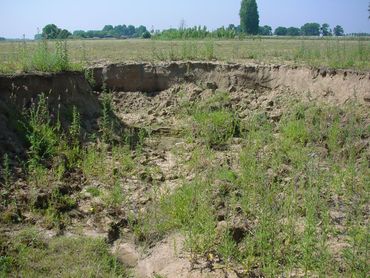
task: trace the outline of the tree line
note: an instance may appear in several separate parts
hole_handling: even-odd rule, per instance
[[[238,25],[231,24],[226,27],[223,26],[214,30],[208,30],[206,26],[196,26],[187,28],[184,26],[162,30],[153,31],[149,32],[145,26],[136,27],[132,25],[116,25],[118,26],[107,25],[101,30],[88,30],[90,31],[77,30],[72,33],[65,29],[61,29],[53,24],[48,24],[42,29],[42,33],[35,36],[35,39],[74,39],[109,38],[147,38],[171,40],[182,39],[203,39],[207,38],[220,39],[229,39],[242,38],[249,34],[243,31],[242,25]],[[273,30],[271,26],[266,25],[262,26],[258,26],[258,32],[254,35],[265,36],[271,36],[273,35],[280,36],[344,36],[344,29],[338,25],[332,31],[329,25],[325,23],[321,25],[317,23],[307,23],[300,27],[284,27],[280,26]]]
[[[293,27],[284,27],[280,26],[275,29],[274,33],[272,33],[272,28],[266,25],[261,27],[259,24],[259,17],[258,6],[256,0],[242,0],[239,14],[240,16],[240,30],[246,34],[253,35],[272,36],[270,35],[285,36],[332,36],[333,34],[336,36],[343,36],[344,32],[343,28],[339,25],[335,26],[333,30],[331,30],[329,24],[325,23],[321,25],[318,23],[308,23],[304,24],[301,28]]]
[[[222,27],[210,32],[205,26],[198,26],[187,28],[173,28],[161,31],[157,31],[153,33],[153,39],[167,39],[171,40],[180,39],[189,39],[222,38],[227,39],[242,38],[250,34],[248,34],[243,31],[243,27],[241,25],[237,26],[231,24],[227,27]],[[266,25],[262,26],[258,26],[258,32],[252,35],[267,36],[322,36],[328,37],[331,36],[344,36],[344,31],[342,27],[338,25],[332,30],[329,25],[325,23],[321,25],[317,23],[307,23],[300,27],[284,27],[280,26],[273,30],[271,26]]]
[[[35,35],[35,39],[63,39],[74,38],[78,39],[85,38],[150,38],[151,34],[150,33],[145,26],[140,26],[136,27],[132,25],[119,25],[115,26],[109,25],[104,26],[102,30],[88,30],[90,31],[77,30],[72,33],[65,29],[60,29],[54,24],[48,24],[42,29],[42,33]]]
[[[213,31],[208,31],[206,27],[201,27],[201,26],[189,28],[184,28],[184,22],[181,23],[179,29],[173,28],[166,30],[155,32],[153,37],[159,39],[201,39],[209,37],[210,38],[242,38],[247,35],[251,35],[270,36],[274,35],[279,36],[328,36],[344,36],[344,29],[339,25],[335,26],[333,30],[330,28],[329,24],[325,23],[321,25],[318,23],[307,23],[300,27],[285,27],[279,26],[273,31],[272,27],[267,25],[260,26],[258,7],[256,0],[242,0],[239,14],[240,18],[240,25],[238,26],[231,24],[226,28],[224,26]]]
[[[280,26],[275,29],[274,34],[274,35],[281,36],[319,36],[321,35],[325,37],[330,36],[344,36],[344,30],[342,26],[339,25],[335,26],[332,30],[329,25],[330,24],[325,23],[321,25],[318,23],[306,23],[300,28],[294,27],[290,27],[288,28]]]

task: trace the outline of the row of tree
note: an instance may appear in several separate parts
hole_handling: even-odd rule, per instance
[[[326,36],[343,36],[344,34],[344,29],[339,25],[335,26],[333,30],[330,28],[329,24],[325,23],[321,25],[317,23],[305,23],[301,28],[293,27],[286,28],[281,26],[276,28],[274,32],[274,35],[281,36],[321,36],[319,35]],[[261,28],[265,28],[270,26],[265,26]]]
[[[120,25],[114,26],[110,25],[106,25],[102,30],[92,30],[88,31],[78,30],[73,32],[73,37],[78,38],[150,38],[151,34],[150,33],[145,26],[141,25],[138,27],[131,25],[125,26],[127,25]]]
[[[58,28],[55,24],[47,24],[42,30],[42,34],[39,34],[35,35],[35,39],[65,39],[69,38],[72,34],[67,30]]]
[[[42,33],[35,35],[35,39],[56,39],[79,38],[141,38],[150,38],[151,36],[146,27],[142,25],[138,27],[131,25],[118,25],[113,27],[112,25],[107,25],[101,30],[91,30],[87,31],[79,30],[74,31],[73,34],[67,30],[58,28],[55,24],[48,24],[42,29]]]
[[[241,31],[247,34],[252,35],[272,35],[272,28],[269,26],[259,26],[259,17],[258,6],[256,0],[242,0],[239,14],[240,16],[240,21]],[[274,34],[280,36],[321,36],[332,36],[333,34],[336,36],[343,36],[344,32],[343,28],[339,25],[335,26],[333,30],[331,30],[329,24],[325,23],[321,25],[317,23],[305,23],[301,28],[293,27],[285,28],[287,27],[281,27],[276,28]]]
[[[173,28],[161,31],[158,30],[153,33],[153,38],[156,39],[172,40],[179,39],[196,39],[215,38],[219,38],[232,39],[242,35],[241,31],[240,26],[236,26],[232,24],[227,28],[223,27],[217,29],[213,31],[209,31],[206,26],[198,26],[187,28],[183,27],[177,28],[179,29]]]
[[[42,30],[42,34],[35,35],[35,39],[55,39],[78,38],[151,38],[152,34],[155,39],[167,39],[171,40],[180,39],[192,39],[219,38],[230,39],[243,37],[245,34],[241,25],[237,26],[231,24],[227,27],[222,27],[210,32],[206,26],[197,26],[189,28],[182,26],[161,31],[157,30],[150,33],[145,26],[136,27],[132,25],[116,25],[118,26],[107,25],[101,30],[91,30],[89,31],[77,30],[71,33],[67,30],[58,28],[55,24],[48,24]],[[258,27],[257,35],[264,36],[270,36],[274,35],[279,36],[333,36],[344,36],[344,31],[342,27],[337,24],[332,31],[327,23],[321,25],[317,23],[307,23],[300,28],[294,27],[278,27],[273,31],[272,27],[267,25]]]
[[[177,29],[173,28],[161,31],[157,31],[153,34],[153,38],[158,39],[167,39],[171,40],[180,39],[193,39],[216,38],[223,38],[228,39],[237,38],[241,38],[246,35],[241,25],[237,26],[231,24],[227,27],[222,27],[212,31],[207,30],[207,27],[200,27],[202,26],[187,28],[181,27]],[[307,23],[300,28],[294,27],[285,28],[287,27],[278,27],[273,31],[272,27],[267,25],[258,27],[258,31],[256,35],[265,36],[270,36],[274,35],[279,36],[334,36],[344,36],[344,31],[342,27],[338,25],[332,31],[327,23],[321,25],[317,23]]]

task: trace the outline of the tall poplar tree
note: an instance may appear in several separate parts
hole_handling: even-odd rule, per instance
[[[240,15],[241,27],[243,32],[247,34],[254,35],[258,34],[259,28],[259,18],[258,7],[256,1],[257,0],[242,0],[241,4]]]

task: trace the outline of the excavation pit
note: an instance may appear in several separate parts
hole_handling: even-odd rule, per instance
[[[343,254],[353,247],[348,242],[353,204],[361,216],[355,225],[365,227],[368,220],[365,197],[366,167],[369,156],[369,103],[370,73],[363,72],[271,65],[248,65],[200,62],[179,62],[158,64],[142,63],[105,65],[89,68],[86,75],[78,72],[66,72],[51,74],[24,74],[0,77],[0,155],[8,158],[11,175],[1,166],[2,197],[1,208],[1,233],[10,238],[25,226],[33,226],[42,234],[52,238],[80,236],[105,239],[122,263],[139,277],[150,277],[154,274],[171,277],[176,273],[177,277],[222,277],[234,275],[256,277],[270,274],[260,261],[265,259],[258,243],[265,231],[280,247],[276,263],[285,264],[284,256],[293,256],[298,263],[292,266],[282,265],[292,276],[304,273],[300,259],[318,250],[329,253],[337,273],[350,269]],[[47,127],[54,145],[50,157],[40,159],[40,172],[29,166],[35,145],[31,135],[39,134],[30,123],[33,111],[43,111],[42,99],[46,102]],[[257,261],[248,271],[239,266],[233,253],[254,255]],[[73,139],[74,130],[77,114],[80,126],[77,144]],[[272,252],[275,248],[268,239],[265,248]],[[305,253],[299,249],[303,244],[312,251]],[[317,246],[318,239],[325,240],[325,244]]]

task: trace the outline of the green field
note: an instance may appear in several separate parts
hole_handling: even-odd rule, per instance
[[[144,40],[73,40],[67,41],[68,60],[73,63],[72,69],[78,69],[88,64],[105,62],[148,61],[207,60],[216,60],[241,63],[250,62],[273,64],[283,64],[306,65],[318,67],[343,68],[347,69],[370,70],[370,44],[368,39],[348,39],[264,38],[256,37],[251,39],[241,40],[198,40],[176,41]],[[7,41],[0,43],[0,72],[9,73],[20,71],[31,71],[29,65],[41,43],[37,42],[17,42]],[[55,50],[55,42],[48,42],[48,49],[52,54]]]

